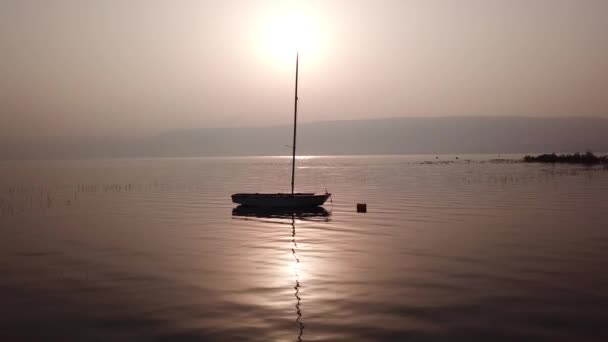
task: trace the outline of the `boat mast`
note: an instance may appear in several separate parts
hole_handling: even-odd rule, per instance
[[[298,67],[299,53],[300,52],[296,51],[296,58],[295,81],[295,89],[294,110],[294,114],[293,137],[293,142],[292,165],[291,189],[292,196],[294,193],[295,168],[296,156],[296,145],[297,123],[297,117],[298,95]]]

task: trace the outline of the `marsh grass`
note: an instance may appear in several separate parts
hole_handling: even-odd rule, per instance
[[[544,154],[537,156],[530,156],[528,155],[524,157],[524,162],[552,163],[582,164],[587,165],[592,165],[603,164],[608,165],[608,156],[596,156],[591,152],[587,152],[584,154],[577,153],[571,154],[564,154],[558,155],[554,153],[550,154]]]

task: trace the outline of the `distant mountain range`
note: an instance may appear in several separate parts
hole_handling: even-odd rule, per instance
[[[608,151],[608,119],[592,118],[475,117],[448,117],[428,118],[418,117],[414,118],[401,118],[303,123],[298,126],[298,155],[418,154],[479,153],[562,152]],[[0,159],[69,159],[92,158],[136,157],[230,156],[289,155],[292,130],[290,125],[248,128],[208,128],[181,130],[143,138],[122,139],[78,138],[0,141]]]

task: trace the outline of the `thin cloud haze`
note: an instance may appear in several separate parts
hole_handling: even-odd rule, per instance
[[[317,25],[317,51],[302,51],[300,100],[302,121],[337,120],[408,116],[569,116],[608,117],[608,98],[602,93],[608,86],[608,45],[603,44],[608,27],[608,2],[602,0],[464,1],[314,1],[303,2],[267,1],[142,1],[8,0],[0,3],[0,134],[5,137],[40,136],[66,137],[107,136],[137,137],[179,129],[216,127],[261,126],[290,123],[293,87],[293,65],[276,63],[264,49],[260,28],[276,8],[292,7],[303,10]]]

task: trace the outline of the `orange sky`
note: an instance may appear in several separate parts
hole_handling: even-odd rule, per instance
[[[41,135],[121,135],[144,134],[178,128],[228,126],[265,125],[291,122],[293,70],[284,33],[279,26],[305,25],[301,58],[301,119],[305,121],[403,116],[504,115],[608,117],[608,46],[605,42],[608,29],[608,0],[535,0],[301,1],[177,1],[7,0],[0,2],[0,134],[4,136]]]

